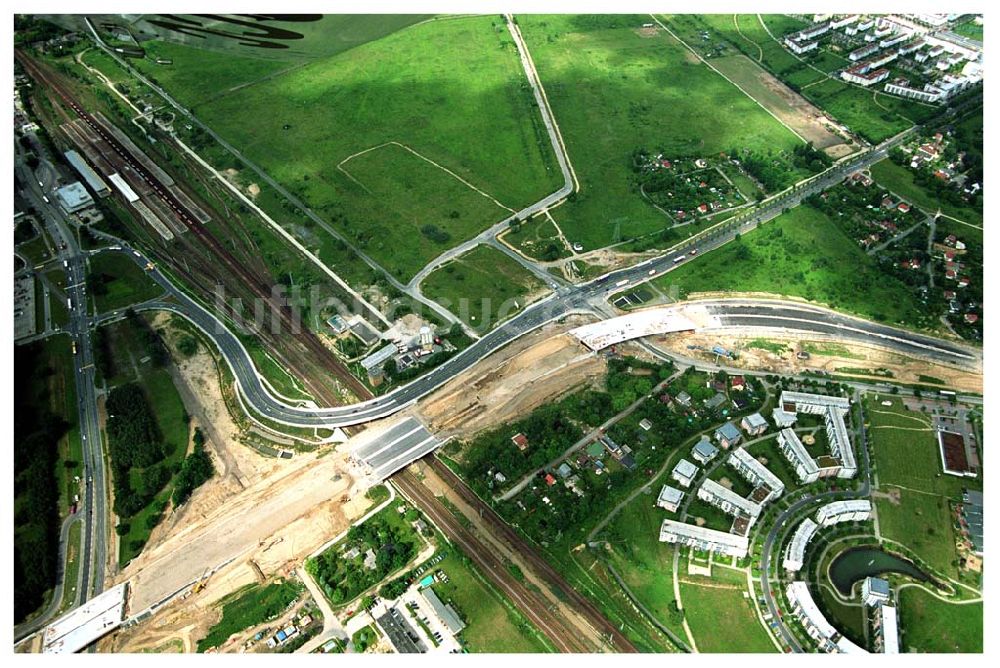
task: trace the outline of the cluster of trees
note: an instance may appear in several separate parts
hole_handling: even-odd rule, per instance
[[[126,314],[126,319],[133,334],[138,337],[143,346],[145,352],[154,367],[161,368],[166,365],[169,360],[169,354],[158,332],[154,330],[148,322],[133,310],[129,309]]]
[[[786,187],[790,181],[790,176],[793,170],[785,155],[768,150],[765,154],[747,149],[742,151],[730,150],[729,155],[738,155],[744,170],[761,184],[766,191],[770,193]]]
[[[816,149],[810,141],[809,143],[797,146],[793,151],[793,156],[792,160],[794,165],[799,168],[806,169],[814,173],[819,173],[832,165],[833,161],[832,157],[822,151]]]
[[[172,501],[175,508],[188,500],[195,489],[208,480],[216,473],[211,457],[204,447],[205,440],[204,435],[200,429],[196,428],[193,439],[194,443],[194,450],[183,461],[175,478],[172,494]]]
[[[606,389],[611,395],[611,401],[613,409],[616,413],[622,411],[639,398],[649,393],[655,385],[669,377],[673,370],[673,365],[669,363],[661,365],[652,364],[631,358],[610,359],[606,381]]]
[[[164,451],[164,445],[159,426],[142,387],[134,382],[111,389],[106,402],[108,444],[112,468],[115,497],[115,512],[122,517],[130,517],[142,510],[169,481],[172,473],[162,462],[169,453]]]
[[[532,470],[541,467],[584,436],[584,426],[595,427],[614,414],[611,395],[605,392],[581,391],[559,402],[538,408],[525,418],[482,434],[462,445],[462,464],[472,487],[485,496],[496,484],[490,472],[501,472],[507,479],[507,484],[514,484],[518,478]],[[522,432],[528,440],[528,448],[523,452],[511,442],[511,437]]]
[[[407,525],[391,522],[381,512],[360,525],[352,526],[344,542],[307,561],[306,569],[315,579],[331,602],[335,605],[346,603],[408,563],[417,553],[417,538]],[[370,549],[375,552],[375,569],[370,569],[363,566],[365,552]],[[344,552],[356,547],[361,554],[351,559],[345,558]],[[393,508],[385,512],[396,512]]]
[[[58,490],[55,468],[57,464],[57,444],[70,427],[64,420],[50,411],[46,379],[55,372],[45,361],[42,343],[20,346],[15,356],[14,401],[14,603],[15,622],[19,622],[42,605],[47,591],[53,587],[58,573],[58,539],[59,533]]]
[[[530,497],[527,491],[497,506],[498,510],[507,521],[518,526],[525,535],[536,542],[549,545],[561,541],[565,544],[578,544],[584,540],[596,521],[607,513],[608,509],[627,495],[630,489],[648,479],[637,472],[642,470],[659,468],[665,459],[681,444],[695,434],[719,423],[718,419],[703,413],[696,417],[679,413],[657,400],[645,401],[627,420],[616,424],[609,434],[618,444],[631,445],[638,469],[632,473],[621,467],[610,467],[600,478],[587,471],[580,472],[578,485],[585,493],[581,498],[561,484],[545,487],[543,493],[551,502],[545,505],[538,496]],[[646,442],[639,442],[637,423],[643,419],[649,419],[654,425],[645,435]],[[691,384],[697,382],[704,386],[704,376],[691,377]],[[679,379],[678,384],[685,383],[687,379]]]
[[[438,244],[443,245],[447,244],[451,240],[451,235],[446,231],[439,228],[433,224],[425,224],[420,229],[421,233],[430,240]]]

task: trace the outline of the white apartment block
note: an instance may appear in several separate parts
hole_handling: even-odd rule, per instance
[[[795,572],[799,571],[804,565],[805,552],[809,543],[819,528],[819,525],[814,522],[810,518],[806,518],[800,523],[786,549],[783,561],[783,568],[788,571]]]
[[[677,512],[684,495],[682,491],[668,485],[664,484],[658,497],[656,505],[670,512]]]
[[[713,553],[742,558],[747,555],[749,547],[749,539],[745,536],[740,536],[712,529],[665,519],[662,523],[659,538],[660,542],[678,544]]]
[[[745,449],[741,447],[733,450],[726,462],[749,482],[755,486],[766,485],[772,492],[763,503],[766,503],[780,496],[784,490],[784,485],[779,478]]]
[[[713,480],[705,479],[697,491],[697,497],[702,500],[721,509],[725,513],[735,516],[745,515],[751,518],[757,518],[763,509],[762,505],[743,497]]]
[[[777,442],[779,449],[792,466],[801,483],[806,484],[814,482],[819,479],[819,468],[807,451],[796,433],[790,428],[785,428],[780,431],[777,438]]]
[[[817,511],[816,520],[823,528],[838,523],[853,521],[865,521],[871,518],[871,502],[865,499],[838,501],[823,506]]]

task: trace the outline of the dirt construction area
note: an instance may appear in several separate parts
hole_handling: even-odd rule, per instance
[[[852,343],[846,344],[808,334],[797,336],[785,333],[778,335],[767,332],[737,336],[691,332],[655,337],[651,340],[660,349],[679,357],[715,362],[717,357],[711,352],[713,346],[718,345],[737,353],[738,359],[723,362],[728,366],[765,371],[778,375],[800,374],[809,371],[821,371],[840,377],[848,377],[867,382],[885,381],[894,383],[927,384],[928,376],[945,382],[943,386],[957,390],[978,393],[983,392],[983,378],[981,373],[973,373],[919,359],[903,356],[880,348]],[[808,359],[799,359],[800,353],[808,355]]]
[[[805,139],[835,159],[853,153],[856,148],[847,143],[844,138],[830,128],[831,123],[821,111],[757,64],[743,54],[712,59],[712,65],[734,82],[763,107]]]
[[[130,580],[129,614],[134,615],[185,588],[216,567],[201,593],[173,600],[149,620],[105,640],[116,651],[152,650],[161,645],[173,650],[193,651],[193,645],[219,617],[214,603],[239,587],[301,567],[303,558],[364,513],[370,503],[349,474],[345,451],[297,455],[288,460],[263,456],[239,441],[239,429],[230,416],[221,393],[218,373],[212,357],[203,350],[180,361],[171,373],[194,424],[202,428],[217,474],[194,492],[190,500],[176,512],[170,511],[151,536],[144,551],[123,570],[108,577],[116,583]]]
[[[564,333],[570,329],[591,322],[591,318],[572,316],[561,323],[549,325],[520,339],[454,379],[417,406],[416,415],[441,439],[460,433],[464,439],[485,428],[523,416],[538,406],[556,399],[584,386],[598,383],[606,371],[603,359],[587,350],[575,339]]]

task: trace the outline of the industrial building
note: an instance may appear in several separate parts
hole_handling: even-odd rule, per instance
[[[832,502],[823,506],[817,511],[816,520],[821,526],[825,527],[844,522],[855,521],[867,521],[871,516],[871,502],[865,499]]]
[[[755,493],[752,497],[760,503],[764,504],[779,497],[784,492],[784,485],[778,477],[742,447],[734,450],[727,459],[727,464],[734,469],[749,482],[758,488],[766,488],[767,492],[762,498]]]
[[[663,485],[655,505],[670,512],[677,512],[684,495],[682,491],[668,485]]]
[[[697,491],[697,497],[733,516],[743,515],[754,519],[758,517],[763,509],[761,505],[739,495],[715,481],[710,479],[705,479]]]
[[[433,590],[429,586],[420,592],[437,617],[452,635],[457,635],[464,629],[466,625],[451,605],[443,603]]]
[[[106,197],[111,194],[111,190],[107,184],[75,150],[69,150],[64,153],[64,155],[73,168],[78,172],[85,182],[98,197]]]
[[[799,571],[804,566],[805,551],[810,541],[817,531],[820,526],[807,517],[799,525],[791,540],[787,545],[783,561],[783,568],[788,571],[793,572]]]
[[[742,558],[746,556],[749,548],[749,541],[747,537],[667,519],[662,521],[659,539],[662,542],[678,544],[713,553]]]
[[[73,182],[56,190],[55,195],[57,201],[65,213],[72,214],[94,205],[94,201],[91,195],[81,183],[77,182]]]

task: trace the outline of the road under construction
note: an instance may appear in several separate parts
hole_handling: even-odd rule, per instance
[[[17,58],[33,77],[61,98],[83,123],[74,137],[99,137],[101,153],[110,164],[139,178],[146,192],[156,198],[156,208],[188,232],[220,263],[220,269],[242,283],[255,297],[270,305],[284,331],[302,331],[297,341],[328,372],[361,401],[345,406],[307,407],[287,402],[270,391],[242,342],[221,319],[180,288],[141,250],[124,244],[122,249],[169,293],[170,301],[148,303],[145,308],[174,311],[194,324],[216,344],[234,376],[246,405],[274,423],[303,427],[343,427],[360,425],[393,415],[421,399],[504,346],[543,325],[579,312],[607,316],[604,303],[621,286],[633,287],[669,272],[694,252],[705,253],[723,245],[840,178],[885,156],[889,143],[850,161],[786,199],[767,204],[739,224],[693,237],[658,258],[573,286],[562,286],[545,299],[530,306],[436,368],[382,397],[372,397],[370,392],[308,328],[302,329],[291,306],[275,296],[271,286],[231,253],[203,224],[208,214],[159,175],[161,171],[141,160],[104,117],[86,112],[67,86],[55,75],[18,51]],[[414,447],[412,459],[392,457],[392,481],[440,527],[547,637],[558,650],[569,652],[593,651],[595,643],[612,651],[627,652],[636,649],[623,632],[612,624],[592,601],[575,590],[525,539],[432,454]],[[930,358],[947,364],[981,366],[982,352],[965,345],[840,314],[829,309],[769,300],[709,300],[699,305],[711,318],[710,328],[759,329],[775,328],[814,332],[880,345],[903,354]],[[470,530],[404,466],[421,457],[423,463],[480,516],[492,535],[512,548],[549,587],[586,619],[600,641],[582,638],[577,627],[553,610],[543,596],[512,575],[505,562]],[[624,341],[632,337],[616,333],[611,338]],[[378,450],[383,459],[393,453]]]

